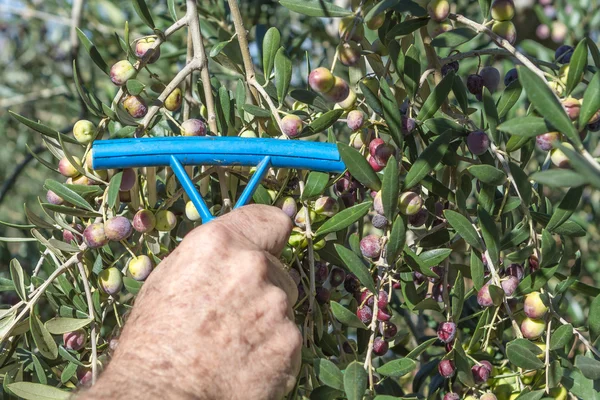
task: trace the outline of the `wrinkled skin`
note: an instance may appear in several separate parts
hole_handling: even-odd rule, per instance
[[[234,211],[189,233],[177,249],[162,262],[147,279],[128,318],[111,362],[95,386],[78,398],[85,399],[125,398],[130,399],[279,399],[293,388],[300,365],[301,334],[293,321],[292,305],[296,302],[298,294],[295,284],[279,262],[278,258],[286,243],[292,227],[291,219],[278,208],[252,204]]]

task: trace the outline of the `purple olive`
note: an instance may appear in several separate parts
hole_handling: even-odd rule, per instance
[[[442,377],[446,378],[446,379],[450,378],[455,375],[456,370],[454,364],[452,360],[442,360],[438,365],[438,371]]]
[[[106,237],[110,240],[115,241],[119,241],[127,239],[131,234],[133,230],[131,223],[128,219],[122,216],[118,216],[108,219],[104,225],[104,230]]]
[[[504,85],[507,86],[508,86],[513,82],[518,80],[518,73],[517,69],[513,68],[507,72],[504,78]]]
[[[484,154],[488,149],[490,145],[490,141],[489,138],[485,132],[479,130],[475,131],[469,133],[466,139],[467,146],[470,152],[478,156]]]
[[[372,309],[368,306],[367,305],[363,305],[363,306],[358,308],[356,312],[356,314],[361,321],[365,324],[370,324],[373,317],[373,313]]]
[[[484,82],[483,77],[482,77],[478,74],[472,74],[467,77],[467,88],[470,93],[476,95],[481,95],[484,86]]]
[[[361,252],[364,257],[374,259],[379,257],[381,250],[380,236],[376,235],[368,235],[363,238],[360,242],[360,248]]]
[[[565,45],[561,45],[556,49],[555,54],[555,61],[560,64],[569,64],[571,60],[571,58],[574,52],[574,48],[571,46]]]
[[[540,150],[545,151],[549,151],[553,149],[552,142],[561,140],[561,134],[555,131],[546,133],[536,136],[536,145]]]
[[[397,333],[398,329],[396,325],[388,321],[384,321],[379,323],[379,331],[384,337],[385,338],[390,338],[394,337]]]
[[[507,277],[501,281],[501,286],[506,296],[508,297],[512,296],[516,289],[519,283],[519,281],[517,277],[511,275]]]
[[[359,291],[360,287],[360,283],[358,279],[352,274],[347,274],[345,279],[344,282],[344,289],[348,292],[353,294]]]
[[[364,115],[362,111],[358,110],[353,110],[348,113],[347,118],[347,125],[352,131],[356,131],[362,127],[364,120]]]
[[[389,349],[389,345],[387,341],[380,337],[376,337],[373,343],[373,350],[374,354],[378,356],[382,356],[386,354],[387,353]]]
[[[147,233],[151,231],[155,228],[156,223],[156,219],[153,212],[145,209],[140,210],[134,215],[132,223],[133,228],[138,232],[143,233]]]
[[[457,331],[457,325],[453,322],[443,322],[438,326],[437,333],[439,339],[444,343],[450,343],[455,339]]]
[[[442,66],[441,71],[443,77],[444,77],[449,73],[452,71],[456,72],[454,73],[458,72],[459,68],[459,64],[458,61],[453,61]]]
[[[107,244],[109,240],[106,235],[104,229],[104,223],[93,223],[86,227],[83,233],[84,243],[90,248],[98,248],[103,246]]]

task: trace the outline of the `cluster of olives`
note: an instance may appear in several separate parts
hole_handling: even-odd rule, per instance
[[[383,356],[389,350],[389,344],[398,333],[398,327],[390,321],[392,313],[389,308],[389,293],[382,289],[376,297],[367,288],[362,288],[358,279],[353,274],[349,274],[340,268],[321,261],[315,264],[315,276],[316,288],[315,299],[320,307],[332,301],[338,301],[342,298],[350,296],[356,301],[356,315],[366,326],[371,324],[373,316],[374,302],[377,301],[378,311],[377,315],[378,327],[378,334],[373,343],[373,353],[378,356]],[[295,269],[291,269],[290,274],[298,286],[299,298],[296,308],[306,314],[309,310],[309,303],[307,298],[308,286],[301,278],[301,273]],[[342,350],[348,354],[356,353],[356,343],[351,339],[347,339],[342,344]],[[324,317],[329,314],[322,312]]]
[[[430,19],[427,25],[427,32],[433,39],[442,33],[452,30],[453,28],[452,24],[447,19],[450,12],[450,3],[446,0],[431,0],[427,5],[427,9]]]
[[[531,340],[542,350],[538,357],[545,357],[546,344],[538,340],[543,334],[546,328],[546,316],[548,312],[547,300],[540,292],[531,292],[525,296],[521,308],[514,295],[518,285],[525,275],[525,269],[522,264],[512,263],[499,271],[500,285],[495,291],[490,290],[492,283],[488,282],[477,293],[477,303],[483,308],[500,306],[503,298],[497,296],[500,294],[508,299],[515,318],[520,322],[520,329],[524,338]],[[511,382],[489,381],[495,373],[502,374],[512,372],[505,367],[494,367],[490,361],[484,359],[476,362],[471,369],[474,381],[477,385],[488,384],[495,392],[486,392],[478,398],[489,400],[503,399],[508,400],[516,398],[520,392],[514,392],[516,389]],[[447,355],[438,363],[438,372],[443,378],[450,379],[456,375],[456,369],[452,351],[455,345],[459,345],[458,328],[457,323],[450,321],[446,321],[439,324],[437,328],[437,337],[446,347]],[[537,270],[538,266],[537,257],[531,256],[527,263],[531,272]],[[534,382],[535,371],[522,377],[522,383],[529,384]],[[444,395],[444,400],[455,400],[462,397],[457,393],[450,391]],[[561,387],[554,391],[553,397],[560,395],[565,389]],[[420,274],[416,274],[414,280],[424,281],[424,277]],[[439,266],[431,269],[439,275],[441,271]],[[487,276],[491,275],[486,262],[484,262]],[[491,356],[494,352],[491,347],[486,350]],[[470,394],[467,398],[473,400],[477,398]],[[442,301],[441,295],[436,301]],[[502,307],[498,310],[502,314]]]
[[[110,67],[110,79],[116,85],[122,87],[125,92],[127,92],[127,81],[136,77],[138,71],[129,60],[125,59],[117,62]],[[139,59],[144,59],[147,55],[151,54],[146,61],[149,65],[155,62],[160,58],[160,48],[155,46],[156,39],[153,37],[140,38],[135,42],[134,51],[135,56]],[[131,117],[138,119],[144,117],[148,111],[147,103],[142,96],[127,93],[121,100],[121,104]],[[183,100],[182,92],[180,88],[175,88],[167,97],[164,101],[163,106],[170,111],[175,111],[180,108]]]
[[[333,75],[331,71],[324,67],[319,67],[312,71],[309,76],[309,86],[316,92],[321,94],[328,100],[336,103],[336,108],[341,108],[347,111],[353,110],[357,99],[356,93],[348,84],[344,79]],[[281,125],[282,132],[287,136],[291,138],[296,138],[303,132],[304,126],[303,120],[297,114],[288,114],[282,118]],[[362,118],[360,123],[362,126]]]
[[[493,0],[491,8],[491,15],[494,21],[492,27],[492,31],[499,36],[506,40],[511,44],[515,44],[517,36],[515,26],[512,21],[515,13],[515,8],[513,0]]]

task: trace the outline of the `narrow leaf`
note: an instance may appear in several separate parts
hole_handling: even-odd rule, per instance
[[[277,96],[280,103],[283,103],[288,92],[291,80],[292,74],[292,65],[291,61],[287,56],[283,47],[280,47],[276,54],[274,62],[275,68],[275,76],[277,92]]]
[[[35,344],[39,350],[40,354],[46,358],[53,360],[57,358],[58,354],[58,349],[57,345],[52,336],[45,327],[39,319],[38,315],[32,313],[29,320],[30,322],[30,330],[34,339]]]
[[[406,52],[404,59],[404,68],[403,81],[408,95],[411,99],[415,96],[419,83],[421,75],[421,71],[420,56],[419,50],[413,45],[411,45]]]
[[[393,155],[388,161],[384,173],[382,185],[381,195],[384,213],[385,217],[390,221],[393,219],[398,204],[399,186],[399,175],[398,166],[395,158]]]
[[[114,208],[118,197],[122,179],[123,172],[119,172],[113,176],[110,181],[108,190],[107,199],[107,203],[110,208]]]
[[[355,149],[343,143],[339,142],[337,144],[340,155],[351,175],[361,183],[373,190],[378,191],[381,187],[381,181],[364,157]]]
[[[343,324],[347,326],[362,329],[368,329],[355,314],[337,302],[331,300],[330,304],[331,310],[335,318]]]
[[[301,197],[301,200],[307,200],[320,195],[323,192],[329,181],[329,174],[317,171],[313,171],[309,173],[304,190]]]
[[[304,0],[300,2],[296,0],[280,0],[281,5],[290,10],[305,15],[315,17],[326,17],[330,18],[337,17],[344,17],[352,15],[351,11],[345,9],[330,3],[318,0]]]
[[[582,146],[578,133],[556,96],[545,82],[533,72],[525,67],[519,66],[518,71],[519,80],[532,104],[541,115],[561,132],[566,135],[571,142],[577,147]]]
[[[569,68],[567,76],[567,80],[565,92],[565,96],[569,96],[573,90],[581,81],[583,77],[585,68],[587,67],[588,56],[588,52],[587,39],[582,39],[576,47],[574,51],[569,64]]]
[[[395,260],[403,249],[405,245],[406,239],[406,223],[402,215],[398,215],[395,220],[392,226],[392,230],[388,241],[386,245],[386,257],[389,264],[393,265]]]
[[[580,369],[580,370],[585,377],[592,380],[600,380],[600,361],[583,355],[577,355],[575,359],[575,366]]]
[[[424,121],[432,117],[447,99],[452,86],[455,75],[454,71],[449,72],[433,90],[425,101],[417,116],[417,120]]]
[[[341,390],[344,390],[343,381],[343,374],[335,364],[327,359],[315,359],[313,362],[313,367],[317,376],[322,383],[330,387]]]
[[[365,265],[361,259],[351,250],[339,244],[335,244],[335,248],[338,253],[340,257],[344,262],[348,268],[358,279],[361,283],[373,293],[377,293],[371,274],[369,270]]]
[[[446,131],[435,139],[430,145],[428,145],[411,167],[408,172],[405,179],[404,185],[406,189],[410,189],[421,181],[425,176],[429,174],[442,159],[448,148],[449,143],[453,136],[452,131]]]
[[[567,169],[551,169],[548,170],[536,172],[529,177],[531,179],[543,185],[551,187],[577,187],[588,183],[587,177],[577,172]]]
[[[23,300],[27,300],[27,293],[25,287],[25,273],[22,267],[16,258],[11,260],[9,268],[10,272],[10,276],[15,287],[15,290],[19,296]]]
[[[505,117],[513,106],[514,106],[520,97],[522,92],[522,87],[517,79],[507,86],[502,94],[497,106],[498,117],[501,119]]]
[[[563,348],[567,345],[570,344],[573,337],[573,326],[570,324],[561,326],[552,333],[550,343],[550,350],[558,350]]]
[[[21,381],[8,384],[7,387],[14,395],[26,400],[66,400],[72,397],[72,393],[70,392],[64,391],[55,387],[37,383]]]
[[[469,28],[458,28],[443,33],[437,36],[432,40],[431,45],[435,47],[453,47],[458,46],[471,40],[479,34],[473,30]]]
[[[499,118],[495,103],[491,94],[488,89],[484,87],[483,92],[483,102],[485,115],[488,126],[492,137],[495,143],[500,143],[500,137],[497,133],[497,127]]]
[[[497,265],[499,254],[499,246],[500,242],[499,233],[497,229],[496,225],[494,221],[488,213],[482,207],[478,207],[478,213],[479,223],[484,241],[486,245],[488,251],[494,265]]]
[[[569,218],[575,210],[581,198],[583,191],[583,187],[579,186],[581,187],[572,188],[567,192],[554,212],[550,220],[546,226],[549,231],[554,231],[554,229],[562,224],[569,219]]]
[[[520,368],[537,370],[544,367],[544,363],[536,357],[536,356],[531,350],[515,340],[515,341],[509,343],[506,348],[507,357],[511,363]]]
[[[400,358],[391,361],[376,369],[381,375],[397,378],[401,377],[411,372],[416,369],[416,363],[413,359],[407,358]]]
[[[588,123],[592,117],[600,108],[600,71],[597,71],[591,79],[589,84],[586,88],[581,106],[579,118],[579,126],[581,130],[584,126]]]
[[[83,45],[90,57],[93,61],[104,73],[108,75],[110,71],[110,69],[92,41],[87,37],[85,33],[78,28],[76,28],[78,37],[80,41]]]
[[[275,56],[280,46],[280,42],[281,36],[279,31],[276,27],[271,27],[266,33],[263,40],[263,59],[262,57],[264,75],[266,80],[269,81],[272,72],[275,60]]]
[[[91,211],[95,211],[87,201],[77,193],[56,181],[49,179],[47,179],[44,184],[45,189],[52,191],[69,203]]]
[[[151,14],[144,0],[133,0],[133,6],[136,12],[140,18],[149,28],[154,29],[155,27]]]
[[[55,317],[55,318],[48,320],[45,324],[46,329],[52,334],[56,335],[60,335],[64,333],[75,331],[84,327],[88,325],[92,322],[91,318],[84,319],[72,318]]]
[[[310,134],[315,134],[324,131],[333,125],[341,116],[345,111],[341,109],[337,109],[335,110],[331,110],[324,113],[311,122],[306,128],[306,131],[310,132]]]
[[[470,245],[475,248],[481,249],[481,246],[477,232],[470,222],[466,217],[459,213],[455,211],[449,210],[445,210],[444,215],[448,222],[463,239]]]
[[[380,82],[380,91],[381,97],[380,99],[382,104],[384,117],[393,140],[398,147],[402,149],[403,137],[401,130],[402,125],[401,122],[401,115],[398,111],[399,108],[396,99],[389,86],[386,80],[382,79]]]
[[[346,369],[344,375],[344,388],[348,400],[362,400],[367,388],[368,380],[368,376],[362,364],[357,361],[353,361]]]
[[[323,236],[329,233],[338,231],[346,228],[354,223],[367,214],[372,204],[371,202],[365,202],[343,210],[336,214],[317,229],[316,236]]]
[[[540,117],[528,116],[523,117],[512,118],[498,126],[498,130],[514,135],[526,137],[534,137],[555,130],[547,121]]]
[[[483,183],[489,184],[495,186],[503,185],[506,180],[506,176],[504,172],[490,165],[484,164],[479,165],[475,165],[471,166],[467,169],[472,175]]]

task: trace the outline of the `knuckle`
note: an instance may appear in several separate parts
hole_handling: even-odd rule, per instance
[[[207,228],[204,232],[205,236],[211,243],[215,243],[219,246],[227,246],[231,242],[232,238],[232,233],[227,227],[217,223],[213,223],[205,227]]]
[[[269,294],[267,301],[269,305],[277,315],[277,317],[286,317],[288,313],[289,306],[287,294],[281,289],[277,287],[273,287],[273,288]]]
[[[294,323],[290,321],[289,323],[286,323],[285,336],[290,345],[290,349],[294,352],[299,350],[302,346],[303,339],[299,329]]]
[[[245,254],[241,257],[244,261],[243,266],[243,275],[242,279],[248,279],[252,282],[263,282],[267,281],[268,277],[268,259],[266,255],[262,252],[258,251],[250,251]]]

